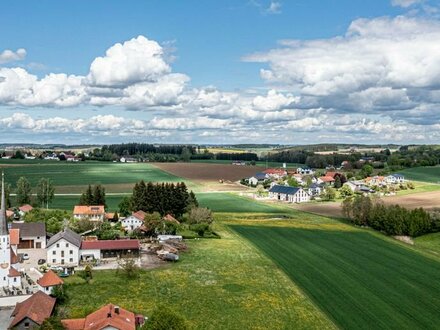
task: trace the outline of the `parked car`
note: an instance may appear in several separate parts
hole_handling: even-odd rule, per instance
[[[46,263],[46,260],[44,259],[39,259],[38,261],[38,265],[41,265]]]
[[[66,277],[71,276],[67,273],[63,273],[65,272],[57,274],[60,276],[58,277]]]
[[[54,271],[58,271],[61,272],[63,271],[63,267],[57,266],[52,265],[51,267],[50,265],[50,269]]]
[[[26,253],[24,253],[22,257],[24,261],[25,260],[29,260],[29,255]]]

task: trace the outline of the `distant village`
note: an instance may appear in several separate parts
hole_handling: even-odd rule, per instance
[[[393,195],[397,191],[403,189],[414,189],[414,185],[410,182],[406,181],[404,176],[398,173],[385,176],[376,175],[358,179],[354,177],[347,178],[345,172],[340,170],[346,165],[342,163],[339,169],[329,168],[324,171],[316,170],[307,167],[303,168],[299,167],[295,169],[277,168],[270,168],[258,173],[251,177],[242,179],[240,184],[258,188],[256,197],[261,198],[266,198],[293,203],[299,203],[308,202],[312,200],[333,200],[337,198],[337,192],[339,193],[339,197],[344,198],[356,194],[379,194],[380,196]]]

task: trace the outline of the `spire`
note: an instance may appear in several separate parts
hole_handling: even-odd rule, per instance
[[[8,233],[7,225],[6,212],[5,193],[4,174],[2,171],[2,178],[1,195],[1,199],[0,218],[0,235],[7,235]]]

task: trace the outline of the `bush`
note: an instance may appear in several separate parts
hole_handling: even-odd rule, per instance
[[[184,319],[184,318],[169,308],[165,306],[160,306],[155,309],[148,320],[142,328],[144,330],[187,330],[188,328]]]
[[[203,223],[199,223],[201,224],[196,224],[190,225],[190,227],[189,229],[195,232],[200,236],[202,237],[204,236],[206,232],[210,231],[210,227],[209,224]]]
[[[205,223],[209,225],[213,222],[213,216],[211,210],[207,208],[202,208],[198,207],[191,209],[191,210],[188,215],[188,222],[191,224],[198,224]]]

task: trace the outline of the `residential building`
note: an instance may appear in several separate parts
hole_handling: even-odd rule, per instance
[[[321,194],[323,191],[325,189],[323,184],[313,183],[307,188],[307,190],[310,196],[315,197],[321,195]]]
[[[107,304],[96,311],[88,315],[84,318],[76,319],[65,319],[61,321],[65,330],[102,330],[106,329],[121,330],[134,330],[138,327],[143,325],[144,321],[144,316],[136,315],[134,313],[112,304]]]
[[[343,184],[344,185],[346,185],[354,192],[372,193],[375,192],[362,181],[348,181]]]
[[[39,329],[45,319],[49,318],[52,314],[55,305],[56,299],[47,295],[41,291],[38,291],[32,295],[32,296],[20,303],[17,303],[13,312],[11,316],[13,318],[8,328],[9,329],[27,329]]]
[[[372,177],[368,177],[364,179],[365,183],[369,186],[386,186],[387,184],[386,180],[384,176],[374,176]]]
[[[13,222],[11,225],[11,229],[16,229],[19,233],[19,243],[18,248],[21,249],[46,249],[46,227],[44,222],[27,223],[21,222]]]
[[[52,293],[54,288],[58,286],[60,286],[64,284],[63,280],[54,272],[51,270],[49,270],[45,273],[44,273],[42,277],[37,280],[37,283],[39,290],[47,294],[51,294]]]
[[[98,240],[82,241],[80,251],[80,259],[84,261],[87,260],[98,260],[108,258],[131,257],[135,257],[139,256],[140,246],[139,240],[135,239],[125,239],[123,240]]]
[[[294,187],[275,185],[269,189],[269,197],[276,200],[285,201],[293,203],[298,203],[310,201],[310,195],[303,189],[298,187]]]
[[[400,184],[405,182],[405,179],[403,175],[396,173],[397,174],[393,174],[386,177],[386,182],[390,184]]]
[[[105,214],[105,209],[104,205],[89,206],[85,205],[77,205],[74,207],[73,214],[74,218],[79,220],[86,219],[91,221],[102,222],[104,221],[106,213]]]
[[[144,220],[146,213],[142,211],[136,211],[138,212],[134,212],[129,216],[121,220],[121,224],[125,231],[131,232],[139,228],[144,222]]]
[[[297,173],[303,175],[313,175],[314,173],[314,171],[310,168],[303,168],[299,167],[298,169],[297,167]]]
[[[330,176],[325,175],[327,176],[322,176],[318,178],[318,183],[322,183],[328,185],[333,185],[335,181],[334,177]]]
[[[56,234],[50,238],[47,244],[47,263],[51,265],[63,266],[68,267],[73,267],[79,265],[79,252],[81,245],[81,236],[70,229],[68,227],[62,231]]]
[[[258,172],[253,176],[248,179],[249,184],[253,185],[254,186],[259,185],[257,184],[263,182],[268,179],[269,179],[269,175],[263,172]]]
[[[287,171],[284,169],[275,169],[271,168],[273,169],[266,169],[263,173],[267,174],[269,178],[279,179],[286,176],[287,175]]]

